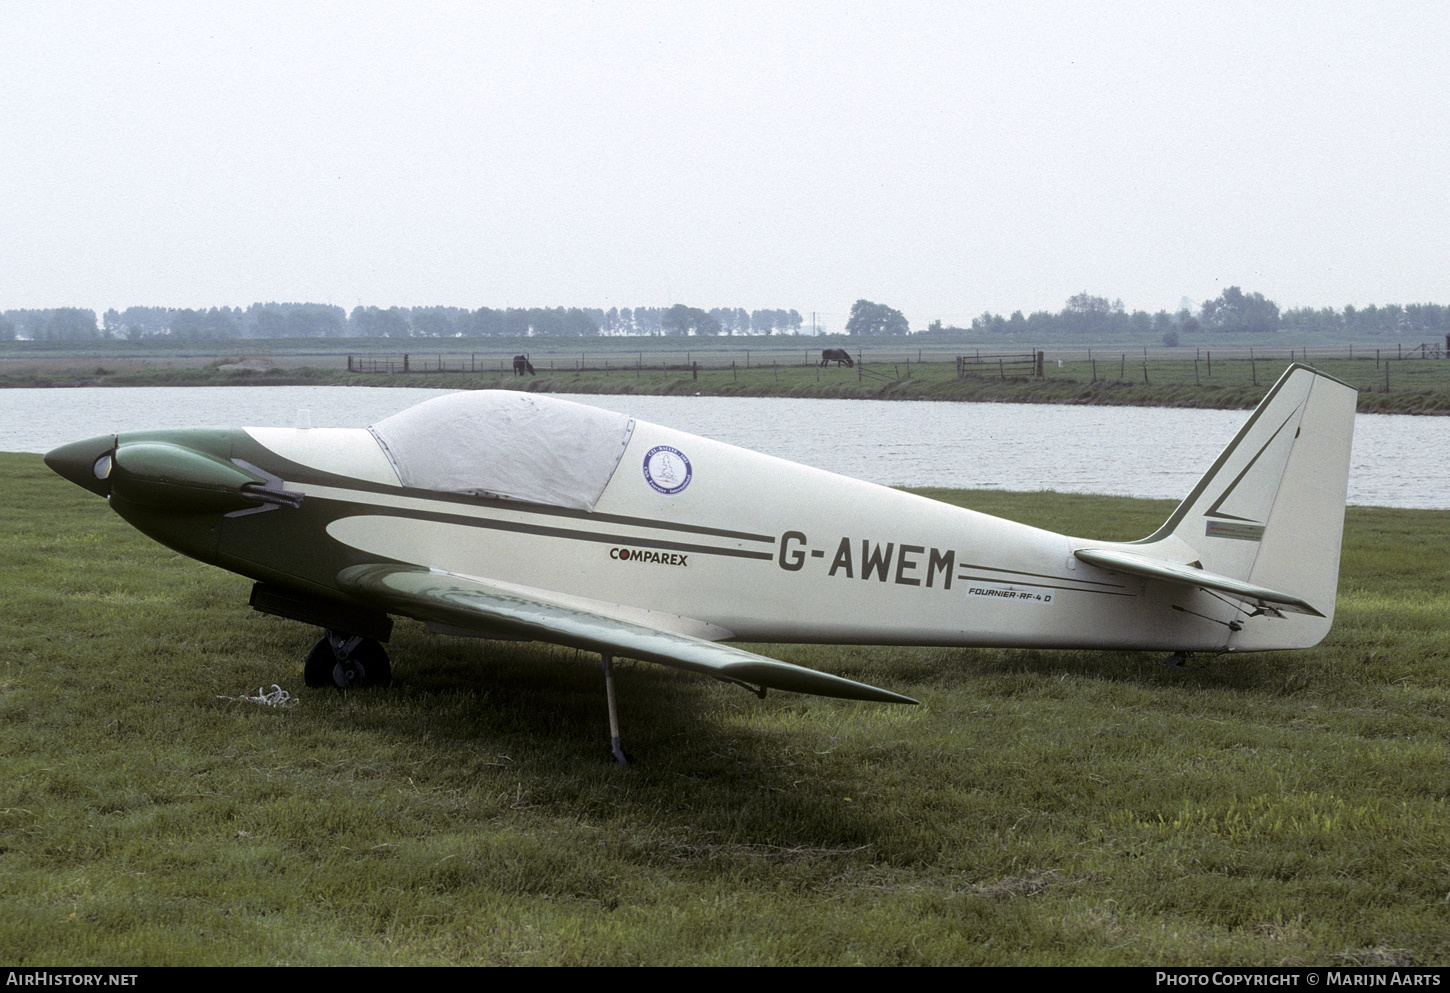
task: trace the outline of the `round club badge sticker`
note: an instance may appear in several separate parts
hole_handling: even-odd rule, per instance
[[[692,465],[684,454],[673,447],[661,445],[650,449],[644,457],[643,470],[645,479],[652,488],[665,495],[674,495],[682,491],[690,484],[692,477]]]

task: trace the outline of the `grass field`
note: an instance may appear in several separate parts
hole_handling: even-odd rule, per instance
[[[348,693],[303,689],[299,659],[317,632],[246,608],[248,581],[182,558],[133,531],[93,496],[49,473],[36,455],[0,455],[4,571],[0,599],[0,955],[8,964],[1342,964],[1450,964],[1450,685],[1446,559],[1450,514],[1350,508],[1337,621],[1322,647],[1298,653],[1193,659],[1184,671],[1129,653],[772,646],[763,651],[916,696],[921,707],[877,706],[774,693],[763,700],[734,687],[635,662],[619,667],[620,710],[633,767],[612,765],[598,659],[555,648],[446,639],[400,621],[391,645],[396,681],[390,689]],[[928,491],[927,495],[1049,527],[1110,539],[1145,535],[1172,509],[1166,503],[1074,495]],[[276,683],[297,696],[288,710],[228,699]]]
[[[806,348],[799,339],[604,338],[572,343],[537,339],[343,339],[260,342],[101,342],[90,355],[73,343],[0,342],[0,387],[91,386],[309,385],[415,386],[450,389],[505,388],[548,392],[821,397],[1193,407],[1251,409],[1292,360],[1306,362],[1358,388],[1360,412],[1450,414],[1450,360],[1414,357],[1401,345],[1347,348],[1251,348],[1239,344],[1201,348],[1048,348],[1041,378],[1026,365],[992,360],[969,364],[959,376],[955,357],[993,354],[963,343],[911,347],[907,341],[864,344],[844,339],[823,339]],[[847,345],[862,360],[858,368],[817,368],[822,345]],[[529,353],[538,375],[517,377],[511,373],[513,354]],[[271,367],[263,370],[221,368],[243,358]],[[349,355],[365,366],[393,372],[348,372]]]

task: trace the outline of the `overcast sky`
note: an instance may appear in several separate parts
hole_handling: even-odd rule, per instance
[[[1229,284],[1262,292],[1282,307],[1450,301],[1450,7],[1442,3],[766,3],[191,3],[85,4],[0,0],[0,307],[240,306],[271,300],[373,305],[778,307],[821,312],[838,328],[858,297],[901,308],[917,329],[936,318],[963,324],[982,311],[1057,310],[1081,289],[1151,312],[1213,297]]]

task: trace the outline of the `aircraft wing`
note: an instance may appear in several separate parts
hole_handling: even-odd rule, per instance
[[[913,699],[858,682],[762,656],[597,609],[586,608],[540,590],[506,585],[418,566],[380,563],[349,567],[338,574],[341,584],[359,597],[395,613],[477,632],[546,642],[644,660],[744,684],[845,699],[916,704]]]
[[[1100,549],[1078,549],[1073,554],[1080,560],[1107,570],[1163,581],[1189,585],[1213,591],[1252,605],[1267,612],[1285,612],[1325,616],[1301,598],[1185,564],[1176,563],[1128,551]]]

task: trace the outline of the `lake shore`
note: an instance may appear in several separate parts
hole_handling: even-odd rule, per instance
[[[314,385],[408,387],[435,389],[512,389],[556,393],[781,397],[1170,407],[1216,409],[1252,409],[1288,365],[1288,360],[1220,361],[1207,366],[1195,360],[1048,363],[1041,377],[987,372],[960,376],[954,364],[945,362],[877,362],[858,368],[736,363],[727,367],[645,366],[622,357],[611,367],[607,361],[598,368],[539,369],[535,376],[416,368],[406,372],[361,373],[317,367],[223,368],[220,362],[197,368],[112,368],[102,363],[85,370],[36,368],[0,374],[0,388]],[[1316,363],[1321,369],[1359,388],[1358,412],[1428,415],[1450,415],[1450,362],[1357,360]]]

